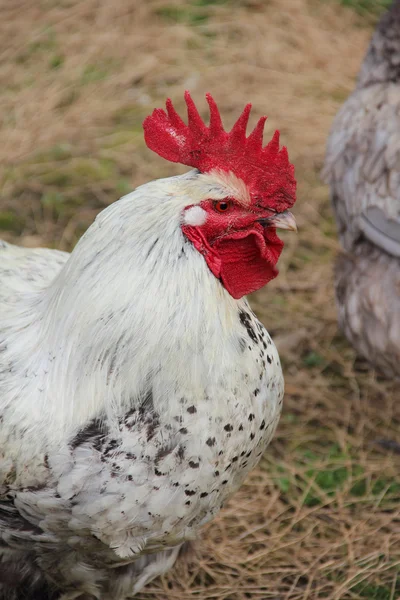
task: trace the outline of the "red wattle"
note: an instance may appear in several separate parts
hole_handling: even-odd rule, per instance
[[[243,237],[235,236],[223,238],[216,245],[216,249],[221,260],[221,280],[224,286],[234,299],[238,299],[263,287],[278,274],[275,264],[283,247],[283,243],[276,237],[272,247],[268,247],[265,242],[264,236],[257,231],[253,230]]]
[[[278,238],[274,229],[264,229],[258,224],[252,228],[235,232],[218,239],[211,246],[198,228],[188,226],[182,227],[184,233],[192,242],[195,247],[204,257],[212,273],[219,279],[233,298],[238,299],[261,288],[278,275],[275,265],[283,248],[283,242]]]

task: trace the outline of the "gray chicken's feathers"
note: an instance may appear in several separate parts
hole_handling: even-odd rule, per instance
[[[400,271],[398,261],[368,241],[364,240],[358,243],[353,253],[340,253],[335,264],[335,282],[338,318],[342,330],[360,354],[389,378],[399,378],[400,352]]]
[[[333,122],[327,146],[323,176],[329,187],[341,244],[344,251],[338,257],[335,268],[335,283],[339,322],[341,328],[358,352],[389,377],[400,376],[400,271],[399,267],[400,247],[400,0],[395,0],[390,10],[384,14],[374,33],[362,65],[355,90],[341,108]]]
[[[398,134],[400,130],[400,86],[392,84],[384,85],[380,84],[355,91],[343,106],[334,121],[328,143],[323,176],[330,186],[333,206],[337,216],[340,239],[345,249],[351,251],[361,234],[393,256],[400,256],[400,138]]]
[[[395,0],[390,10],[383,15],[375,31],[361,67],[356,88],[337,114],[328,140],[323,177],[330,186],[334,209],[337,217],[340,239],[345,249],[351,251],[361,235],[391,255],[400,257],[400,59],[400,0]]]

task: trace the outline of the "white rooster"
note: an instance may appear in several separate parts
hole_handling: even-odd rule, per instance
[[[278,274],[275,267],[283,246],[274,228],[296,229],[293,217],[287,209],[295,202],[294,172],[285,148],[279,149],[279,133],[263,148],[263,117],[249,136],[245,135],[251,104],[247,106],[229,134],[223,130],[218,108],[209,94],[210,126],[202,121],[190,96],[187,92],[188,126],[181,120],[168,99],[166,112],[157,109],[143,122],[147,146],[168,160],[195,167],[186,174],[145,184],[101,212],[71,254],[47,249],[22,249],[0,242],[0,600],[89,598],[119,600],[134,596],[146,583],[172,566],[183,543],[196,537],[198,529],[213,518],[259,460],[274,432],[282,408],[283,380],[278,354],[266,330],[251,311],[244,295],[260,288]]]

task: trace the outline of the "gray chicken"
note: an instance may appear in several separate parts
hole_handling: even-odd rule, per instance
[[[330,186],[331,198],[337,222],[339,237],[344,250],[338,257],[335,268],[336,299],[340,326],[358,353],[388,377],[400,377],[400,104],[400,0],[395,0],[388,12],[384,14],[377,26],[361,68],[355,90],[345,103],[335,118],[328,142],[323,176]]]

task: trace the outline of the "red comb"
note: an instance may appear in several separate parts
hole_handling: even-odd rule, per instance
[[[280,211],[288,208],[295,202],[295,190],[294,167],[290,164],[286,148],[279,149],[279,134],[277,130],[269,143],[263,147],[263,133],[266,117],[261,117],[252,133],[246,138],[246,131],[252,104],[247,105],[229,133],[224,130],[217,105],[210,94],[205,94],[210,110],[210,122],[208,127],[202,119],[188,91],[185,95],[188,115],[188,124],[186,125],[174,108],[170,99],[166,100],[166,112],[162,109],[155,109],[152,114],[146,118],[143,124],[146,144],[152,150],[167,160],[187,165],[198,169],[204,173],[215,169],[233,173],[247,184],[254,203],[261,206],[268,200],[268,206]]]

